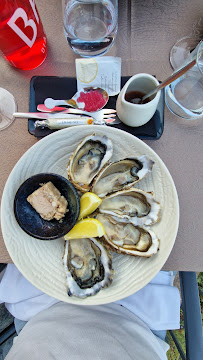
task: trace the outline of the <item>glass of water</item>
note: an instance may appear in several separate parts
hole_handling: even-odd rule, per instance
[[[174,114],[182,118],[190,120],[197,119],[203,117],[203,40],[197,46],[188,56],[186,60],[182,66],[186,65],[194,59],[196,59],[196,63],[191,69],[169,85],[165,89],[165,100],[168,107]]]
[[[117,31],[118,7],[118,0],[62,0],[63,12],[64,31],[66,39],[73,51],[83,57],[94,57],[105,53],[113,46]]]
[[[15,99],[11,93],[5,89],[0,87],[0,131],[5,129],[12,124],[12,123],[15,119],[14,115],[13,115],[17,110],[17,104]]]

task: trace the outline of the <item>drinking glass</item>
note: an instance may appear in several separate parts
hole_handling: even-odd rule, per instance
[[[106,53],[110,49],[114,42],[116,36],[117,30],[118,6],[118,0],[62,0],[64,28],[64,33],[66,39],[73,51],[83,57],[92,57]]]
[[[190,120],[197,119],[203,117],[203,41],[201,41],[197,47],[190,53],[186,60],[182,65],[185,65],[194,59],[196,59],[196,63],[191,69],[176,80],[166,87],[165,92],[165,100],[168,107],[174,114],[182,118]]]
[[[13,115],[17,110],[17,105],[15,99],[11,93],[5,89],[0,87],[0,131],[6,128],[11,125],[11,124],[14,120],[15,119]]]
[[[169,56],[171,67],[175,70],[179,68],[187,58],[191,52],[195,49],[198,44],[202,39],[203,31],[203,18],[201,17],[200,17],[193,23],[192,28],[190,34],[187,35],[177,40],[177,41],[173,46],[170,51],[170,58]]]

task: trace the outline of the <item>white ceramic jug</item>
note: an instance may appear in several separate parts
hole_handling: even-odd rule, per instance
[[[149,98],[152,100],[147,103],[143,104],[135,104],[125,100],[125,96],[127,92],[132,91],[137,91],[142,92],[145,94],[149,93],[152,90],[159,84],[158,80],[156,78],[149,74],[144,73],[140,73],[133,76],[128,80],[122,89],[117,99],[116,109],[118,116],[122,122],[129,126],[134,127],[138,127],[143,125],[149,121],[155,113],[160,97],[160,91],[156,94]]]

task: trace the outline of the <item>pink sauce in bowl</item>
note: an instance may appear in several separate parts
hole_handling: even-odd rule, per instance
[[[83,109],[86,111],[91,112],[97,111],[101,109],[105,106],[108,101],[108,95],[106,91],[102,89],[98,88],[92,88],[91,90],[85,89],[83,90],[85,91],[81,91],[80,95],[77,99],[77,103],[83,103],[85,104]]]

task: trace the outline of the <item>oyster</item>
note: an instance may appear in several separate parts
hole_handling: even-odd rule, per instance
[[[136,226],[150,225],[156,223],[160,218],[160,212],[161,208],[159,203],[154,199],[152,194],[139,189],[132,188],[130,189],[116,192],[104,198],[99,208],[99,212],[104,213],[111,215],[119,222],[130,222]]]
[[[91,182],[98,173],[103,166],[107,163],[111,157],[113,152],[113,145],[111,140],[105,136],[101,136],[93,134],[86,137],[79,145],[76,149],[69,161],[67,170],[69,179],[73,184],[76,188],[84,192],[89,190]]]
[[[153,254],[157,253],[159,246],[159,240],[154,232],[153,232],[147,228],[135,226],[130,223],[118,223],[114,218],[109,215],[105,214],[98,214],[96,218],[102,223],[105,229],[105,234],[103,238],[106,244],[111,250],[116,252],[135,256],[148,257],[152,256]]]
[[[136,183],[145,177],[152,169],[154,162],[145,155],[143,155],[137,158],[128,158],[112,163],[101,170],[96,178],[93,183],[92,191],[100,197],[103,197],[114,192],[132,187]]]
[[[67,278],[68,294],[70,296],[76,296],[82,298],[89,296],[94,295],[98,292],[103,288],[107,287],[111,284],[113,277],[114,272],[112,269],[112,259],[108,249],[105,248],[97,239],[93,238],[83,238],[81,239],[76,239],[65,242],[65,249],[63,259],[63,261]]]

